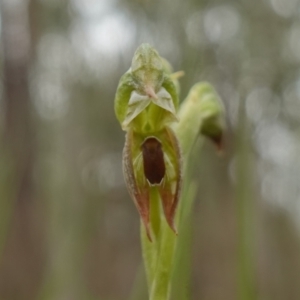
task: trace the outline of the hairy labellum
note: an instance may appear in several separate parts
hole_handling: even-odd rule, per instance
[[[143,160],[144,172],[145,176],[149,182],[149,183],[153,185],[161,183],[165,175],[165,165],[161,143],[154,137],[150,137],[146,139],[142,145]]]

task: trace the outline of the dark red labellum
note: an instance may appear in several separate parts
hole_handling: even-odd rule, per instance
[[[153,137],[148,137],[143,143],[141,147],[143,155],[143,160],[144,172],[145,176],[151,185],[152,184],[160,184],[162,180],[165,175],[165,165],[162,147],[161,143],[155,138]]]

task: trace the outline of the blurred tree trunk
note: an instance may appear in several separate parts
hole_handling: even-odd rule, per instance
[[[41,271],[41,244],[37,245],[36,241],[41,241],[41,232],[37,223],[35,197],[33,178],[33,171],[35,159],[35,134],[34,130],[32,105],[30,98],[28,73],[32,55],[33,48],[30,29],[30,15],[34,8],[33,3],[21,0],[16,1],[2,0],[1,6],[2,20],[3,67],[4,103],[5,108],[3,132],[3,145],[9,157],[13,162],[12,195],[9,203],[13,207],[5,247],[1,258],[0,279],[0,299],[32,299],[38,283]]]

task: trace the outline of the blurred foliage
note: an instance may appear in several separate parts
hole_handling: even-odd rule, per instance
[[[215,155],[211,144],[207,143],[198,158],[195,150],[191,180],[198,188],[197,197],[187,234],[192,243],[190,262],[184,262],[182,267],[190,273],[190,299],[224,300],[241,299],[239,288],[241,277],[238,265],[239,259],[251,256],[250,263],[254,273],[253,293],[257,299],[300,299],[300,242],[299,238],[300,190],[299,130],[300,110],[300,2],[296,0],[233,1],[127,0],[1,0],[1,75],[0,128],[1,135],[0,168],[0,248],[1,254],[0,277],[0,298],[13,300],[52,299],[145,299],[145,284],[140,269],[139,218],[124,185],[121,166],[121,153],[125,138],[114,115],[113,100],[119,78],[129,67],[133,51],[142,42],[149,42],[172,63],[175,71],[184,70],[186,75],[181,79],[181,100],[185,97],[190,86],[196,82],[205,80],[212,83],[224,101],[228,115],[228,130],[225,140],[225,153],[221,159]]]

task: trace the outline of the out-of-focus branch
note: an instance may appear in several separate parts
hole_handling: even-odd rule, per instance
[[[1,150],[1,161],[5,166],[0,172],[4,174],[1,178],[6,178],[5,173],[10,174],[9,185],[3,184],[6,189],[1,191],[1,208],[6,207],[4,214],[6,214],[6,225],[1,232],[1,240],[3,241],[2,266],[0,273],[1,282],[0,287],[0,299],[5,287],[6,297],[11,298],[11,291],[14,291],[15,298],[32,299],[34,291],[40,276],[40,248],[33,242],[40,239],[37,235],[39,230],[35,223],[34,213],[35,205],[34,199],[33,172],[35,156],[35,147],[34,130],[30,97],[28,77],[32,45],[30,36],[28,1],[18,0],[19,1],[2,0],[1,5],[2,27],[3,84],[4,90],[4,108]],[[28,279],[17,282],[15,273],[7,270],[15,269],[19,276]]]

